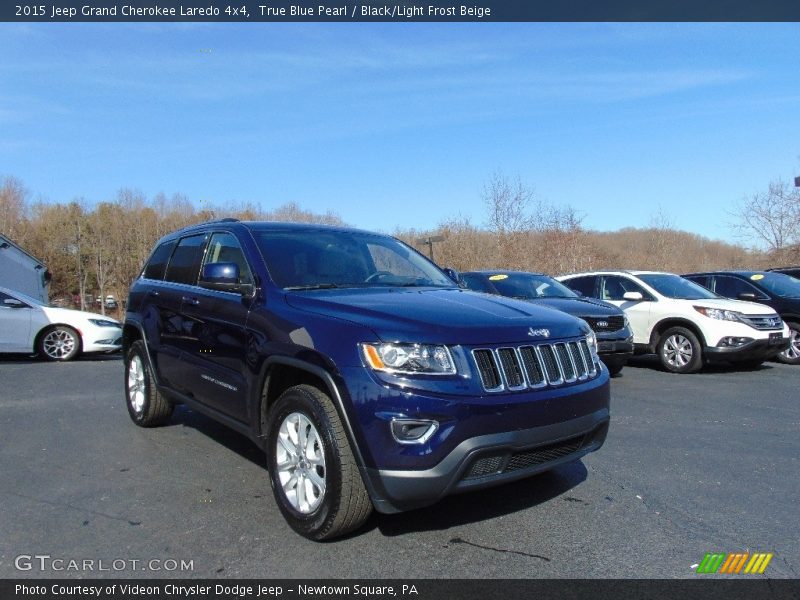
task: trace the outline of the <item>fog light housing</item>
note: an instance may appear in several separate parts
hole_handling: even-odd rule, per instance
[[[390,427],[393,438],[400,444],[423,444],[428,441],[438,428],[439,424],[436,420],[393,418],[390,423]]]
[[[114,344],[114,340],[112,339],[105,339],[103,340],[99,340],[95,342],[95,344],[99,344],[110,345]]]
[[[721,347],[739,347],[745,344],[753,341],[753,338],[745,337],[726,336],[720,340],[718,345]]]

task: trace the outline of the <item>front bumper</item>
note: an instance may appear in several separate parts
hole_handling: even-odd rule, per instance
[[[735,362],[740,361],[751,361],[761,359],[766,360],[775,356],[788,348],[791,341],[789,337],[776,338],[769,339],[761,339],[752,341],[737,347],[707,347],[705,350],[706,359],[710,362],[725,361]]]
[[[626,339],[616,340],[604,340],[598,337],[598,355],[604,363],[614,365],[624,365],[627,361],[634,353],[634,345],[632,337]]]
[[[122,346],[122,329],[109,327],[93,327],[82,332],[82,350],[84,353],[101,352],[113,352],[121,350]]]
[[[431,505],[447,495],[496,485],[528,477],[574,460],[600,448],[606,439],[609,422],[609,409],[606,407],[584,416],[560,423],[520,430],[478,436],[464,440],[434,467],[424,470],[392,470],[366,469],[367,475],[377,496],[373,500],[376,510],[383,513],[393,513]]]

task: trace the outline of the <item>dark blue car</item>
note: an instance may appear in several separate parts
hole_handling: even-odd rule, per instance
[[[634,352],[633,335],[627,318],[622,310],[612,304],[598,299],[583,297],[553,278],[541,273],[497,270],[461,273],[461,278],[467,288],[477,291],[505,296],[524,300],[566,312],[583,320],[590,326],[597,336],[599,356],[608,368],[611,375],[619,374]]]
[[[345,228],[222,220],[184,229],[160,240],[130,292],[124,329],[125,387],[129,415],[139,426],[154,426],[168,421],[175,403],[183,403],[245,434],[266,451],[271,484],[281,512],[296,531],[312,539],[326,539],[357,529],[373,510],[390,513],[426,506],[451,493],[475,489],[532,475],[598,450],[606,436],[609,418],[608,373],[597,357],[595,335],[585,323],[558,311],[511,299],[495,298],[461,289],[428,259],[395,238]]]

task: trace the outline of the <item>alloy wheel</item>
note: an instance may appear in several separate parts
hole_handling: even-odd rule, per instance
[[[130,360],[127,380],[129,401],[133,410],[137,415],[141,415],[144,409],[145,399],[145,377],[143,365],[140,357],[137,355]]]
[[[276,443],[276,452],[278,476],[284,495],[294,509],[303,514],[310,514],[320,505],[324,498],[326,489],[326,475],[324,450],[318,431],[312,422],[303,413],[293,412],[284,419],[280,426]]]
[[[685,367],[692,360],[693,354],[692,343],[685,336],[678,334],[674,334],[667,339],[664,344],[664,357],[667,363],[674,367],[681,369]]]
[[[42,343],[42,347],[47,356],[55,360],[63,359],[73,353],[76,345],[76,341],[74,337],[70,332],[63,329],[54,329],[46,334]]]

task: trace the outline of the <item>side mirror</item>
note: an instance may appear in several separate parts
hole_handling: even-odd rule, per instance
[[[583,297],[584,295],[581,291],[574,289],[570,288],[570,289],[575,295],[579,297]]]
[[[245,287],[239,283],[239,266],[235,263],[221,263],[208,263],[203,266],[200,276],[199,285],[204,288],[232,292],[242,292]]]
[[[749,292],[743,292],[739,294],[738,294],[737,298],[740,300],[749,301],[756,301],[757,297],[755,293]]]
[[[643,296],[641,292],[635,291],[633,292],[625,292],[623,295],[623,300],[630,301],[638,302],[643,300]]]
[[[26,308],[27,306],[26,304],[14,298],[8,298],[4,300],[4,305],[10,308]]]

